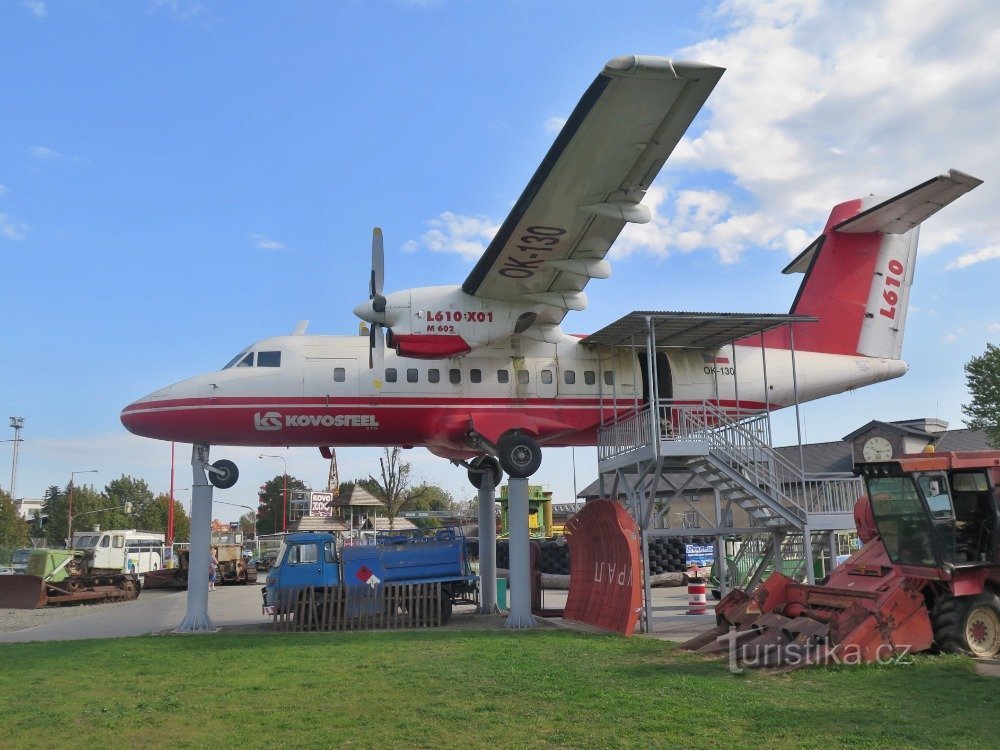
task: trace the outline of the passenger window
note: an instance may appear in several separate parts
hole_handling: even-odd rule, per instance
[[[438,368],[433,368],[428,371],[428,382],[433,383],[438,383],[440,380],[440,372]]]
[[[280,367],[281,355],[281,351],[263,351],[258,353],[257,358],[257,367]]]
[[[252,352],[246,355],[236,366],[239,367],[253,367],[254,363],[254,353]]]
[[[113,548],[120,548],[124,547],[124,535],[113,535]]]
[[[461,373],[460,369],[456,368],[451,368],[449,371],[449,380],[451,384],[461,384]]]
[[[517,371],[517,380],[519,384],[524,385],[529,384],[529,374],[527,370],[521,369]]]
[[[418,382],[418,370],[415,368],[407,368],[407,382],[412,383]]]
[[[332,563],[336,561],[336,553],[335,542],[330,541],[324,544],[324,561],[327,563]]]
[[[614,375],[613,371],[604,371],[604,383],[609,386],[614,384]]]
[[[575,384],[575,370],[564,370],[564,381],[567,385],[571,385]]]
[[[551,384],[553,381],[553,375],[551,370],[546,369],[541,371],[540,375],[542,384]]]
[[[397,382],[397,372],[396,368],[387,368],[385,371],[385,381],[394,383]]]
[[[509,373],[506,369],[502,369],[497,371],[497,377],[498,383],[505,384],[509,382]]]
[[[584,372],[585,385],[594,385],[596,382],[596,375],[595,371],[588,370]]]
[[[482,379],[482,374],[480,369],[472,368],[469,373],[471,383],[480,383]]]
[[[333,378],[335,382],[344,382],[346,378],[346,372],[345,368],[341,367],[335,367],[334,370],[334,374]]]
[[[108,548],[110,545],[110,535],[104,535],[101,539],[100,543],[100,547],[104,548]]]

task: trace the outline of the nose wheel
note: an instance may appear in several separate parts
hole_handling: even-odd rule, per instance
[[[482,488],[483,479],[488,474],[492,475],[494,488],[498,488],[503,476],[499,461],[495,457],[487,455],[477,457],[471,461],[468,473],[468,478],[470,482],[477,490]]]
[[[235,485],[238,479],[239,473],[236,464],[228,460],[223,459],[213,463],[210,467],[206,467],[209,481],[214,487],[221,489],[228,489]]]

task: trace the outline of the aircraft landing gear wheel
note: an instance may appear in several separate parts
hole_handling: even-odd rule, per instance
[[[498,440],[498,457],[501,468],[512,478],[527,478],[534,474],[542,464],[541,448],[535,440],[524,434],[514,432],[505,434]]]
[[[488,470],[492,474],[494,489],[498,488],[502,479],[502,473],[499,461],[494,456],[478,456],[470,462],[472,467],[468,472],[468,478],[470,482],[477,490],[481,489],[484,476],[484,470]]]
[[[992,658],[1000,654],[1000,597],[987,591],[975,597],[948,597],[940,601],[935,608],[934,617],[934,632],[936,644],[942,651],[954,653],[964,653],[979,658]]]
[[[237,466],[231,461],[223,459],[212,464],[212,467],[222,473],[208,472],[208,476],[209,480],[214,487],[221,489],[227,489],[233,486],[237,481],[239,474]]]

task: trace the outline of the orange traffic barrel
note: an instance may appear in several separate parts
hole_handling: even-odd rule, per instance
[[[687,612],[690,615],[703,615],[707,613],[707,588],[706,583],[702,578],[694,577],[689,579],[688,587],[689,605]]]

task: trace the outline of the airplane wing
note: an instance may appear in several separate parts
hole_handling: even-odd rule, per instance
[[[650,221],[649,209],[640,204],[649,186],[725,71],[721,67],[656,57],[628,56],[611,60],[583,96],[534,175],[485,252],[461,287],[465,293],[491,299],[549,305],[539,322],[559,323],[569,309],[585,309],[587,300],[583,290],[590,278],[608,278],[611,270],[604,257],[627,222],[644,223]]]

